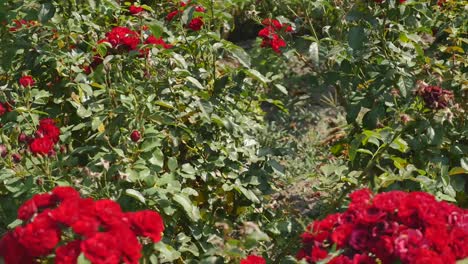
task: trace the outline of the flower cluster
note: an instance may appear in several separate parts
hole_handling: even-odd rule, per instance
[[[434,109],[443,109],[448,107],[448,105],[452,103],[454,98],[453,92],[449,90],[445,90],[438,86],[431,86],[421,81],[417,90],[416,89],[416,94],[422,97],[427,107]]]
[[[95,200],[88,198],[81,198],[79,193],[71,187],[56,187],[51,193],[37,194],[21,206],[18,211],[18,216],[25,224],[6,234],[0,241],[0,255],[7,264],[34,263],[36,259],[55,253],[55,264],[63,264],[76,263],[80,253],[93,264],[117,264],[122,262],[127,263],[137,264],[141,256],[142,246],[137,237],[146,237],[156,243],[161,240],[164,229],[163,221],[159,213],[149,210],[134,212],[123,212],[119,204],[111,200]]]
[[[55,124],[54,120],[50,118],[40,119],[39,125],[34,138],[29,141],[29,147],[32,153],[38,155],[48,155],[50,156],[55,154],[54,147],[55,144],[59,142],[60,130]]]
[[[422,192],[414,192],[392,191],[374,195],[367,188],[353,192],[350,196],[351,202],[347,211],[330,215],[323,220],[313,222],[302,236],[303,247],[297,255],[298,259],[305,259],[311,264],[327,258],[333,258],[327,263],[340,264],[363,263],[420,263],[451,264],[461,259],[468,257],[468,210],[462,209],[445,202],[438,202],[432,195]],[[334,258],[330,257],[329,252],[334,244],[340,254]]]
[[[261,47],[269,47],[273,49],[276,53],[281,54],[281,48],[286,47],[286,41],[277,33],[284,32],[292,32],[293,30],[291,26],[287,24],[281,24],[278,20],[274,19],[267,19],[262,20],[262,24],[266,27],[259,31],[258,35],[262,40]]]
[[[11,32],[15,32],[22,28],[23,26],[27,28],[29,28],[33,26],[37,25],[37,21],[32,20],[28,21],[23,19],[21,20],[15,20],[17,19],[13,20],[14,26],[10,27],[9,30]]]
[[[203,27],[204,23],[203,18],[201,17],[194,17],[187,23],[186,27],[189,28],[194,31],[198,31]],[[178,15],[182,13],[183,13],[183,11],[188,5],[192,1],[188,0],[187,2],[181,1],[180,4],[180,8],[171,12],[166,16],[166,20],[170,22],[171,21]],[[195,6],[194,9],[195,12],[202,13],[206,12],[206,9],[202,6]]]
[[[266,264],[266,260],[263,257],[254,255],[250,255],[240,261],[240,264]]]

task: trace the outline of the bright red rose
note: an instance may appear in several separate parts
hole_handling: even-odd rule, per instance
[[[143,8],[139,6],[131,5],[129,8],[129,12],[133,15],[135,15],[143,11],[144,10]]]
[[[38,128],[36,132],[36,136],[39,137],[47,137],[51,139],[56,144],[59,140],[60,133],[60,129],[56,126],[54,121],[50,118],[41,119]]]
[[[192,19],[187,26],[189,28],[194,31],[198,31],[201,30],[201,29],[204,24],[203,19],[201,17],[197,17]]]
[[[4,115],[7,111],[7,109],[2,102],[1,104],[0,102],[0,117]]]
[[[79,256],[81,252],[80,245],[81,247],[81,240],[75,240],[63,246],[61,246],[56,249],[55,258],[55,264],[75,264],[77,263],[77,259]]]
[[[138,264],[142,254],[141,253],[142,247],[134,233],[125,225],[121,225],[116,227],[115,227],[110,231],[114,236],[119,237],[119,248],[121,252],[124,263],[131,264]]]
[[[145,210],[141,211],[135,212],[125,214],[130,220],[132,230],[134,231],[136,235],[140,236],[149,237],[152,241],[156,243],[161,240],[164,229],[163,219],[157,212],[149,210]]]
[[[17,216],[19,220],[20,219],[24,221],[28,221],[34,214],[39,212],[39,210],[49,207],[51,207],[55,205],[56,201],[55,197],[52,195],[48,193],[43,193],[45,194],[37,194],[35,195],[30,199],[21,205],[17,212]]]
[[[86,258],[94,264],[119,264],[121,257],[121,253],[119,249],[118,237],[107,232],[99,232],[92,236],[93,237],[88,238],[81,243],[81,250]]]
[[[30,143],[29,147],[32,153],[40,155],[48,155],[52,151],[54,146],[54,142],[48,137],[43,137],[41,138],[36,138]]]
[[[72,223],[71,226],[74,232],[85,237],[89,237],[93,235],[97,232],[99,231],[100,223],[100,222],[95,216],[80,215],[77,220]]]
[[[117,48],[121,46],[127,49],[128,50],[135,50],[140,42],[140,40],[139,36],[137,32],[133,31],[126,27],[116,27],[106,34],[106,40],[103,41],[108,41],[112,46],[113,48]]]
[[[266,260],[263,257],[254,255],[250,255],[240,261],[240,264],[266,264]]]
[[[94,209],[96,213],[96,215],[101,221],[103,223],[108,226],[112,226],[121,224],[122,220],[125,216],[121,209],[120,205],[116,202],[111,200],[105,199],[101,200],[99,200],[94,202]]]
[[[32,76],[28,75],[24,75],[26,76],[22,76],[19,80],[20,85],[24,87],[30,87],[34,86],[35,82]]]
[[[311,253],[312,259],[312,261],[316,262],[326,258],[328,255],[328,251],[325,250],[320,247],[316,246],[314,246],[312,250],[312,255]]]
[[[446,264],[439,255],[435,252],[431,250],[424,248],[421,248],[417,249],[411,254],[410,259],[408,263],[422,263],[441,264]]]
[[[262,44],[261,42],[261,47],[271,47],[276,53],[281,54],[281,48],[282,48],[286,47],[286,43],[279,35],[275,34],[271,36],[271,38],[266,39],[268,38],[263,39]]]
[[[370,189],[365,188],[365,189],[358,190],[351,193],[349,196],[351,200],[351,204],[350,204],[349,208],[353,209],[354,208],[363,208],[367,207],[370,203],[372,197],[372,193]]]

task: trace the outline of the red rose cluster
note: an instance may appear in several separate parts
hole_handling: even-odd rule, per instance
[[[261,47],[268,47],[272,48],[278,54],[282,53],[280,49],[286,47],[286,43],[284,39],[277,33],[282,32],[292,32],[293,30],[290,25],[280,23],[277,19],[271,19],[267,18],[262,21],[262,23],[265,27],[259,31],[258,36],[263,39],[262,44],[261,42]]]
[[[116,27],[106,34],[106,38],[102,40],[98,41],[98,43],[102,43],[106,42],[111,44],[112,48],[117,49],[122,48],[127,51],[136,50],[139,44],[149,44],[158,45],[166,49],[168,49],[173,46],[168,44],[161,38],[157,38],[150,34],[143,43],[141,43],[140,36],[137,32],[130,29],[126,27]]]
[[[200,31],[204,24],[202,17],[194,17],[191,21],[190,20],[186,26],[188,28],[189,28],[194,31]],[[184,9],[192,2],[189,0],[187,2],[181,1],[180,4],[180,9],[175,10],[171,12],[166,16],[166,20],[170,22],[171,21],[178,15],[182,13],[183,13],[183,9]],[[205,8],[201,6],[195,6],[195,12],[203,13],[207,11]]]
[[[343,213],[332,214],[320,221],[316,221],[309,225],[306,232],[302,236],[303,247],[297,255],[297,259],[304,259],[313,264],[330,256],[329,251],[334,244],[342,253],[338,256],[334,257],[327,263],[336,264],[346,264],[361,263],[365,264],[384,263],[417,263],[450,264],[454,263],[458,260],[468,257],[468,210],[462,209],[445,202],[438,202],[432,195],[422,192],[414,192],[392,191],[374,195],[367,188],[353,192],[350,196],[351,202],[348,209]]]
[[[38,155],[48,155],[50,156],[55,154],[54,147],[55,144],[59,142],[60,130],[55,124],[54,120],[50,118],[40,119],[39,125],[34,138],[29,141],[29,147],[32,153]]]
[[[14,26],[10,27],[9,30],[11,32],[15,32],[22,28],[24,26],[27,28],[29,28],[33,26],[37,25],[37,21],[33,21],[33,20],[28,21],[23,19],[21,20],[15,20],[17,19],[13,20]]]
[[[240,264],[266,264],[266,260],[263,257],[254,255],[250,255],[240,261]]]
[[[35,195],[18,209],[18,218],[24,221],[24,225],[17,227],[12,231],[6,234],[0,241],[0,255],[4,260],[6,264],[23,264],[36,263],[35,260],[55,253],[55,264],[66,264],[77,263],[77,259],[81,253],[93,264],[112,264],[127,263],[138,264],[141,256],[142,246],[137,237],[146,237],[156,243],[161,240],[164,229],[163,221],[159,213],[149,210],[134,212],[123,212],[117,202],[110,200],[94,200],[90,198],[81,198],[79,193],[71,187],[56,187],[51,193],[39,194]]]
[[[445,90],[438,86],[432,86],[428,85],[423,82],[419,82],[419,87],[416,92],[416,94],[422,97],[427,107],[434,109],[442,109],[447,108],[449,104],[453,103],[454,96],[453,92],[449,90]]]

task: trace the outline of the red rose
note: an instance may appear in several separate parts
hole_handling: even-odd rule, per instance
[[[203,19],[201,17],[197,17],[192,19],[187,26],[189,28],[194,31],[199,31],[202,27],[204,24]]]
[[[202,13],[206,12],[206,9],[202,6],[196,6],[195,9],[196,12],[201,12]]]
[[[329,261],[328,264],[353,264],[353,261],[346,256],[340,255],[336,257]]]
[[[45,256],[53,252],[53,250],[56,246],[60,240],[61,233],[54,221],[49,217],[49,211],[46,210],[40,214],[35,217],[33,222],[30,223],[23,227],[19,227],[14,230],[14,235],[18,240],[20,244],[24,247],[31,256],[36,257],[40,257]]]
[[[129,8],[129,12],[133,15],[135,15],[143,11],[144,10],[143,8],[139,6],[131,5]]]
[[[18,219],[20,219],[24,221],[28,221],[35,213],[39,212],[39,210],[55,205],[56,199],[55,201],[55,197],[50,194],[46,193],[44,194],[38,194],[34,195],[31,199],[22,204],[18,210],[17,215]]]
[[[118,240],[120,238],[107,232],[98,232],[91,237],[85,240],[81,244],[81,250],[86,258],[93,264],[119,264],[121,257],[121,253],[118,246]]]
[[[173,11],[169,13],[166,17],[167,22],[168,21],[172,21],[176,15],[177,16],[179,13],[179,11],[177,10],[175,11]]]
[[[20,154],[16,153],[12,155],[13,162],[17,163],[21,162],[22,156]]]
[[[34,86],[35,82],[32,76],[26,75],[27,76],[22,76],[19,80],[20,85],[24,87],[29,87]]]
[[[57,186],[59,187],[55,187],[52,191],[52,195],[58,200],[62,201],[68,199],[76,199],[80,198],[80,194],[74,188],[67,186]]]
[[[168,49],[172,48],[172,45],[168,44],[161,38],[156,38],[155,36],[151,35],[146,39],[145,44],[151,44],[163,47],[164,49]]]
[[[141,253],[142,247],[134,233],[125,225],[121,225],[114,228],[110,231],[114,236],[119,237],[119,248],[121,252],[124,263],[131,264],[138,264],[142,254]]]
[[[372,197],[372,193],[370,189],[365,188],[365,189],[358,190],[353,192],[349,195],[351,202],[349,206],[351,208],[363,208],[367,207],[370,203]]]
[[[417,229],[408,229],[401,232],[399,236],[394,240],[394,245],[395,255],[399,257],[402,260],[407,260],[409,255],[411,251],[423,247],[428,247],[424,239],[423,235],[421,231]]]
[[[0,116],[2,116],[7,112],[7,108],[5,107],[3,103],[0,103]]]
[[[312,261],[316,262],[326,258],[328,256],[328,252],[320,247],[316,246],[314,246],[312,250],[312,255],[311,253],[312,259]]]
[[[137,235],[151,238],[152,241],[156,243],[161,240],[164,229],[163,219],[157,212],[149,210],[143,210],[143,211],[128,213],[126,214],[130,221],[132,229],[135,233]]]
[[[424,248],[420,248],[415,250],[415,252],[411,255],[410,260],[408,263],[422,263],[441,264],[446,264],[440,257],[437,253],[431,250]]]
[[[5,264],[27,264],[34,263],[33,258],[29,255],[27,250],[19,243],[12,232],[8,232],[4,237],[0,239],[0,260],[2,257]]]
[[[80,248],[81,244],[81,240],[75,240],[63,246],[61,246],[56,249],[55,260],[55,264],[75,264],[77,263],[77,259],[79,256],[81,252]]]
[[[349,245],[354,249],[359,251],[360,250],[365,250],[370,247],[370,240],[371,238],[368,230],[364,229],[354,229],[350,235],[349,240]]]
[[[266,264],[266,260],[263,257],[254,255],[250,255],[240,261],[240,264]]]
[[[74,221],[71,225],[72,228],[75,233],[86,237],[89,237],[93,235],[97,232],[99,231],[100,223],[100,222],[95,216],[79,215],[77,221]]]
[[[55,121],[54,123],[53,119],[47,118],[46,119],[42,119],[39,124],[38,130],[36,131],[36,135],[39,137],[48,137],[55,143],[59,142],[60,130],[57,126],[56,128]]]
[[[128,50],[135,50],[140,42],[140,39],[138,33],[129,29],[130,28],[122,27],[116,27],[106,34],[106,39],[101,41],[106,41],[110,43],[111,44],[113,48],[118,48],[120,45]]]
[[[54,142],[48,137],[44,137],[42,138],[36,138],[30,143],[29,147],[32,153],[42,155],[48,155],[52,151],[54,146]]]
[[[101,200],[99,200],[94,202],[94,209],[96,213],[96,215],[102,222],[103,223],[109,226],[118,225],[121,223],[123,218],[124,218],[124,214],[121,209],[120,205],[116,202],[111,200],[105,199]]]
[[[276,53],[281,54],[281,48],[282,48],[286,47],[286,43],[279,35],[275,34],[274,34],[270,37],[272,38],[267,38],[263,39],[262,44],[261,42],[261,47],[271,47]]]
[[[131,133],[130,137],[133,142],[137,142],[141,139],[141,135],[139,131],[135,130]]]

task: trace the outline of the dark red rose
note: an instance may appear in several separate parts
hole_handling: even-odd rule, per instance
[[[311,258],[312,256],[312,261],[317,262],[321,260],[326,258],[328,255],[328,251],[325,250],[320,247],[316,246],[314,246],[312,250]]]
[[[5,264],[29,264],[34,263],[33,258],[29,255],[27,250],[19,243],[12,232],[8,232],[4,237],[0,239],[0,260],[2,257]]]
[[[353,264],[374,264],[376,263],[375,259],[366,254],[355,254],[353,257]]]
[[[263,257],[254,255],[250,255],[240,261],[240,264],[266,264],[266,260]]]
[[[143,8],[139,6],[131,5],[129,8],[129,12],[133,15],[135,15],[143,11],[144,10]]]
[[[134,231],[136,235],[151,238],[152,241],[156,243],[161,240],[164,229],[163,219],[157,212],[149,210],[144,210],[142,211],[127,213],[126,215],[130,221],[132,230]]]
[[[130,137],[133,142],[137,142],[141,139],[141,135],[139,131],[135,130],[131,133]]]
[[[94,264],[120,264],[121,254],[118,244],[119,245],[118,241],[120,238],[107,232],[98,232],[91,237],[84,240],[81,244],[81,250],[89,261]]]
[[[22,158],[22,156],[20,154],[16,153],[12,155],[13,162],[16,163],[20,163]]]
[[[363,251],[369,248],[370,248],[370,244],[371,238],[368,230],[364,229],[354,229],[351,233],[349,240],[349,245],[354,249],[358,251]]]
[[[172,48],[172,45],[168,44],[161,38],[156,38],[155,36],[151,35],[146,39],[145,44],[151,44],[162,47],[165,49],[169,49]]]
[[[35,82],[32,76],[28,75],[24,76],[22,76],[19,80],[20,85],[24,87],[29,87],[34,86]]]
[[[80,245],[81,247],[81,240],[75,240],[63,246],[61,246],[56,249],[55,256],[55,264],[73,264],[77,263],[77,259],[79,256],[81,252]]]
[[[48,137],[43,137],[41,138],[36,138],[30,143],[29,147],[32,153],[39,155],[48,155],[52,151],[54,146],[54,142]]]
[[[194,31],[198,31],[201,30],[201,29],[204,24],[203,19],[201,17],[197,17],[192,19],[187,26],[189,28]]]
[[[355,227],[354,224],[346,224],[338,226],[333,232],[332,231],[331,238],[332,242],[336,244],[338,248],[342,248],[346,246],[347,245],[352,232]]]
[[[54,121],[52,120],[54,119],[46,118],[46,119],[42,119],[39,124],[38,129],[36,132],[36,136],[39,137],[47,137],[51,139],[54,143],[58,143],[60,134],[60,129],[56,126]]]

